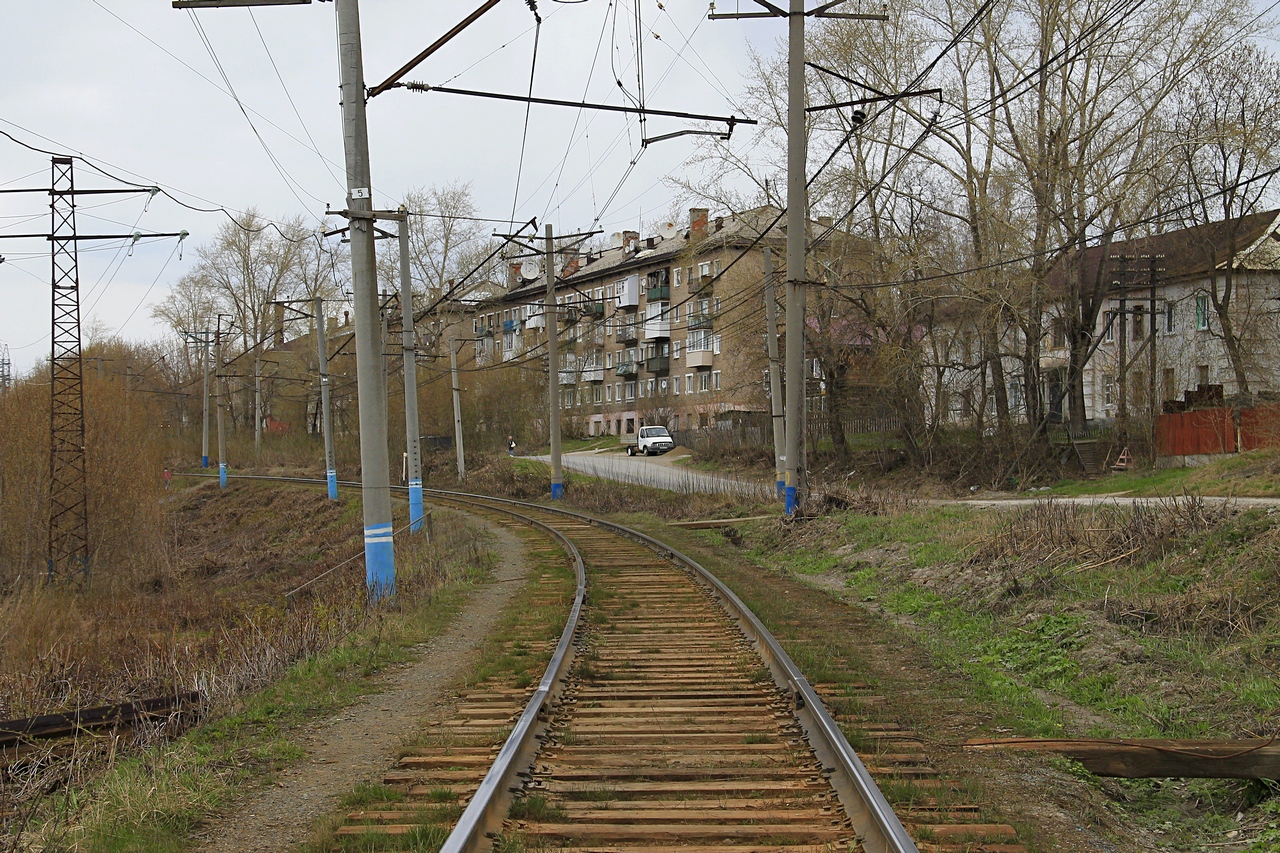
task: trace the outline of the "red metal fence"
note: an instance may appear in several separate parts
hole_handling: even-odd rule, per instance
[[[1232,411],[1226,407],[1177,413],[1162,414],[1157,418],[1156,432],[1158,456],[1217,454],[1235,452],[1237,448],[1236,429]]]
[[[1231,409],[1223,407],[1159,415],[1156,427],[1157,451],[1160,456],[1219,454],[1280,446],[1280,405],[1264,405],[1253,408],[1240,410],[1238,425]]]

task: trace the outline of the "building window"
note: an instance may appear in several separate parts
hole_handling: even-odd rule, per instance
[[[719,354],[721,350],[721,335],[714,335],[712,338],[712,350],[713,354]]]
[[[1103,399],[1104,406],[1111,406],[1115,405],[1117,392],[1116,376],[1104,376]]]
[[[709,391],[710,375],[708,372],[700,372],[698,375],[698,392],[701,393]]]
[[[1104,321],[1103,338],[1104,342],[1110,343],[1115,341],[1116,311],[1106,311],[1104,314]]]
[[[672,359],[680,359],[680,357],[682,343],[677,339],[671,341],[672,353]]]
[[[685,376],[685,385],[686,393],[694,393],[694,387],[693,374],[688,372]]]
[[[1175,303],[1172,301],[1167,301],[1165,308],[1165,314],[1164,331],[1167,333],[1173,333],[1175,330]]]
[[[672,377],[672,391],[674,395],[679,395],[681,392],[681,377],[678,375]]]
[[[721,390],[721,371],[717,370],[711,372],[711,384],[712,390],[719,391]]]
[[[597,404],[603,402],[603,389],[601,385],[595,385],[592,392],[593,402]]]
[[[1136,341],[1145,338],[1145,310],[1140,306],[1133,308],[1132,329],[1132,339]]]
[[[669,383],[667,378],[661,378],[658,382],[658,395],[665,396],[669,394]]]
[[[680,303],[677,303],[672,306],[671,317],[672,321],[676,322],[680,321],[681,314],[681,310]]]
[[[636,383],[633,381],[629,381],[624,384],[625,394],[625,398],[628,402],[634,400],[636,396]]]
[[[713,275],[719,275],[721,271],[721,264],[719,259],[715,259],[712,263],[713,263]]]
[[[605,392],[606,402],[613,402],[613,385],[605,385],[604,388]]]
[[[1210,370],[1209,365],[1200,365],[1197,367],[1198,385],[1203,386],[1208,386],[1210,383]]]
[[[674,268],[673,285],[676,289],[682,285],[683,273],[683,269],[678,267]]]
[[[699,277],[709,277],[711,274],[711,264],[708,260],[707,262],[702,262],[698,264]]]
[[[654,396],[655,388],[655,378],[651,378],[647,380],[646,385],[647,396],[651,398]]]
[[[621,381],[620,382],[615,383],[615,391],[614,400],[621,402],[623,399],[623,390]]]
[[[1051,348],[1064,348],[1067,344],[1066,323],[1064,318],[1056,317],[1051,319]]]
[[[721,298],[717,296],[713,299],[714,312],[718,314],[721,309]]]
[[[1209,298],[1207,294],[1197,294],[1196,299],[1196,331],[1205,331],[1209,329],[1209,315],[1210,309]]]

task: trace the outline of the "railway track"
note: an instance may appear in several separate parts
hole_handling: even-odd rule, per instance
[[[507,524],[532,526],[573,565],[578,584],[566,625],[538,685],[498,676],[459,693],[451,714],[436,723],[426,745],[412,750],[385,774],[384,783],[399,793],[397,803],[349,812],[337,833],[364,849],[440,849],[447,853],[484,850],[577,849],[617,853],[815,853],[828,850],[1025,853],[1012,826],[991,821],[961,780],[947,778],[930,767],[928,749],[919,738],[880,716],[883,700],[859,682],[810,685],[774,637],[730,590],[694,561],[642,533],[578,514],[523,502],[431,491],[428,499],[461,507]],[[546,600],[569,598],[550,576],[543,576]],[[846,732],[862,746],[867,764],[854,753]]]

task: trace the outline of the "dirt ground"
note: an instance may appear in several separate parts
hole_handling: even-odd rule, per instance
[[[313,725],[299,738],[309,757],[284,770],[269,786],[246,792],[235,807],[215,822],[201,840],[199,850],[209,853],[240,853],[244,851],[293,849],[308,839],[315,820],[336,810],[339,799],[361,781],[376,782],[397,757],[397,750],[434,714],[458,678],[472,666],[480,644],[493,629],[499,615],[524,581],[529,565],[518,537],[504,528],[489,524],[498,558],[492,579],[473,593],[464,607],[444,633],[418,648],[417,659],[383,676],[383,689],[332,718]]]

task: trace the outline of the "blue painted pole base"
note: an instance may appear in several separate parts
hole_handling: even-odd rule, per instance
[[[562,483],[552,483],[551,488],[551,500],[561,500],[563,496],[564,487]]]
[[[201,457],[201,467],[206,470],[209,466],[209,458],[206,454]]]
[[[395,579],[393,533],[392,523],[365,526],[366,583],[370,600],[377,601],[395,594]]]
[[[337,475],[335,470],[329,469],[326,473],[328,488],[328,499],[338,501]]]
[[[780,479],[776,481],[777,497],[781,499],[785,497],[785,480]]]
[[[424,526],[424,509],[423,486],[421,480],[410,480],[408,485],[409,493],[410,525],[411,532],[420,532]]]
[[[785,489],[785,514],[789,516],[793,515],[797,509],[796,500],[797,489],[793,486],[787,486]]]
[[[225,489],[227,488],[227,468],[226,464],[220,462],[218,467],[219,469],[219,480],[220,488]]]

